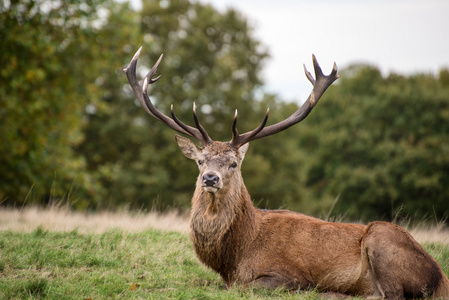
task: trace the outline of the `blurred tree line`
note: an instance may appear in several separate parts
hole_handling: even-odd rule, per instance
[[[117,3],[111,0],[67,1],[48,0],[32,1],[10,1],[0,3],[0,201],[3,206],[68,202],[76,209],[147,209],[188,208],[197,174],[196,165],[183,157],[174,141],[174,132],[147,115],[134,96],[122,71],[140,45],[144,46],[139,63],[139,74],[149,69],[161,53],[165,55],[158,72],[164,76],[150,88],[149,95],[159,110],[168,113],[172,102],[178,116],[187,123],[192,123],[192,102],[197,102],[201,122],[214,140],[229,140],[234,108],[239,109],[239,128],[241,132],[253,129],[260,123],[266,108],[270,107],[269,123],[279,122],[298,108],[297,104],[284,102],[278,96],[264,93],[260,74],[268,53],[253,34],[253,30],[244,16],[232,9],[220,12],[208,5],[186,0],[143,1],[142,11],[134,11],[128,3]],[[437,76],[429,74],[383,76],[376,67],[357,65],[340,71],[341,77],[326,93],[311,115],[300,124],[272,137],[252,143],[242,170],[246,185],[257,206],[267,208],[286,208],[324,217],[342,216],[354,220],[390,219],[401,217],[445,219],[449,214],[449,72],[443,69]]]

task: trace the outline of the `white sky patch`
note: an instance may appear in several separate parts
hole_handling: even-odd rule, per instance
[[[392,72],[407,74],[419,72],[436,73],[442,68],[449,67],[449,0],[380,0],[376,1],[358,0],[342,0],[338,1],[324,0],[309,1],[301,0],[199,0],[210,4],[222,11],[232,6],[246,16],[255,30],[255,35],[269,50],[271,57],[265,64],[265,68],[262,75],[266,83],[266,90],[278,94],[285,100],[305,101],[312,87],[304,75],[302,64],[305,63],[309,71],[313,71],[311,53],[315,54],[325,74],[330,73],[334,60],[341,69],[353,63],[366,63],[376,66],[385,74]],[[132,0],[133,5],[139,9],[141,0]]]

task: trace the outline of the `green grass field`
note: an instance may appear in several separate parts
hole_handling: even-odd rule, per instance
[[[293,293],[283,290],[272,291],[257,289],[232,288],[226,291],[219,276],[199,263],[195,256],[187,233],[153,230],[131,233],[121,230],[110,230],[100,234],[96,233],[60,232],[49,232],[40,227],[29,233],[6,231],[0,232],[0,299],[118,299],[237,299],[290,298],[313,299],[319,298],[319,294],[312,292],[297,292]],[[423,246],[436,258],[447,274],[449,273],[449,245],[429,243]]]
[[[285,291],[244,290],[240,289],[224,290],[222,282],[218,275],[203,266],[197,261],[187,234],[183,233],[152,230],[130,234],[117,230],[111,230],[101,234],[80,234],[76,231],[65,233],[54,233],[37,228],[34,232],[24,233],[4,232],[0,233],[0,299],[46,298],[51,299],[116,299],[160,299],[257,298],[273,295],[290,297]]]

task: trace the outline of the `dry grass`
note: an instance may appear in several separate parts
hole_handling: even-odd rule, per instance
[[[130,232],[138,232],[150,229],[157,229],[167,231],[189,232],[189,219],[188,215],[174,212],[162,213],[153,212],[145,213],[129,213],[125,212],[119,213],[107,212],[103,212],[92,214],[78,212],[74,212],[61,208],[57,208],[41,209],[32,207],[21,210],[5,209],[0,209],[0,231],[30,232],[39,227],[45,230],[60,232],[68,232],[76,230],[80,233],[103,233],[108,230],[113,229],[119,229]],[[414,238],[421,243],[434,242],[449,245],[449,230],[441,224],[433,227],[419,227],[408,229]]]
[[[420,243],[438,243],[442,244],[449,245],[449,230],[442,225],[443,224],[439,224],[433,227],[417,227],[408,230],[414,238]]]
[[[45,230],[60,232],[68,232],[76,230],[80,233],[103,233],[111,229],[119,229],[130,232],[139,232],[150,228],[168,231],[188,232],[189,228],[189,217],[175,212],[161,213],[152,212],[146,213],[122,213],[102,212],[93,214],[77,212],[73,212],[66,209],[58,208],[41,209],[34,207],[21,210],[5,209],[0,209],[0,231],[10,230],[16,232],[30,232],[39,227]]]

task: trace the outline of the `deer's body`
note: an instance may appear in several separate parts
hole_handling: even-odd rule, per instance
[[[200,261],[220,274],[228,287],[235,284],[260,286],[270,288],[285,287],[291,289],[303,289],[316,288],[322,291],[364,296],[372,296],[393,299],[431,297],[449,299],[449,281],[437,263],[411,236],[407,231],[396,225],[384,222],[374,222],[368,225],[331,223],[301,214],[283,210],[259,210],[254,207],[241,175],[241,165],[250,141],[280,132],[304,119],[310,112],[326,89],[338,78],[336,64],[329,76],[324,76],[314,56],[315,80],[306,69],[306,76],[314,87],[307,101],[287,119],[276,124],[265,127],[268,116],[268,111],[261,125],[252,131],[239,135],[236,125],[237,111],[232,126],[233,136],[231,142],[214,142],[199,123],[194,106],[194,117],[196,128],[186,125],[177,119],[172,109],[172,118],[167,117],[154,107],[147,94],[148,84],[156,81],[159,77],[153,78],[162,56],[146,76],[142,84],[137,81],[136,68],[140,48],[125,71],[129,81],[140,102],[150,115],[178,132],[196,139],[201,147],[187,138],[177,135],[176,140],[184,155],[197,162],[200,171],[192,200],[191,221],[191,239]]]
[[[234,284],[253,285],[274,288],[282,286],[292,289],[302,289],[317,288],[318,290],[365,296],[373,295],[389,298],[440,296],[449,297],[449,282],[437,263],[410,235],[407,231],[396,225],[384,222],[374,222],[368,225],[326,222],[309,216],[285,210],[260,210],[254,207],[249,194],[245,186],[239,169],[229,171],[229,165],[234,161],[242,162],[244,153],[231,155],[222,151],[225,143],[215,142],[195,155],[191,155],[196,147],[178,136],[178,143],[186,156],[193,159],[203,161],[192,201],[191,220],[191,239],[200,261],[220,274],[228,287]],[[223,183],[223,187],[214,192],[208,191],[202,181],[206,172],[214,172],[229,180],[232,184]]]
[[[236,282],[243,284],[255,283],[267,287],[285,286],[293,289],[315,287],[319,285],[322,289],[340,292],[358,292],[356,285],[362,269],[360,247],[365,228],[361,225],[339,224],[329,223],[301,214],[288,211],[281,211],[259,210],[253,207],[247,192],[239,205],[238,214],[231,216],[220,216],[219,210],[212,214],[213,209],[192,208],[191,223],[191,237],[196,252],[200,260],[220,274],[228,286]],[[220,224],[213,221],[222,218],[233,218]],[[224,223],[228,223],[229,227],[220,227]],[[204,200],[193,198],[194,202]],[[217,203],[224,199],[215,199]]]

